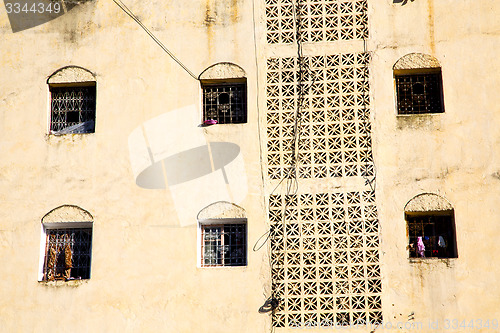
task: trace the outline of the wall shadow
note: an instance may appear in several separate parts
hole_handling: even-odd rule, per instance
[[[4,4],[12,31],[14,33],[35,27],[55,19],[65,14],[79,5],[90,0],[79,0],[81,1],[71,0],[4,0]]]
[[[207,145],[197,147],[178,153],[156,162],[141,172],[136,179],[136,184],[142,188],[149,189],[166,189],[165,173],[168,182],[168,186],[173,186],[205,176],[215,171],[221,169],[224,173],[224,167],[230,163],[237,157],[240,152],[240,148],[237,144],[225,142],[211,142],[210,147]],[[229,183],[226,177],[226,183]],[[212,161],[214,169],[212,169]]]

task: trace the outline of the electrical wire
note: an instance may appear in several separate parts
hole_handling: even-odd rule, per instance
[[[191,71],[169,50],[137,17],[121,0],[113,0],[114,3],[119,7],[130,17],[155,41],[172,59],[192,77],[196,80],[199,78]]]
[[[310,69],[307,62],[307,58],[303,56],[302,41],[302,5],[301,0],[296,0],[293,10],[294,21],[295,25],[295,35],[297,47],[297,62],[298,66],[297,77],[297,102],[295,113],[293,132],[292,154],[290,164],[290,168],[284,172],[284,176],[272,191],[271,196],[285,182],[285,188],[284,203],[281,210],[281,220],[283,231],[283,235],[281,241],[271,229],[259,238],[267,237],[265,241],[269,240],[269,260],[271,272],[271,300],[276,300],[276,295],[273,287],[276,280],[273,274],[274,266],[284,265],[284,262],[277,262],[273,265],[272,254],[272,244],[279,241],[283,243],[283,253],[282,260],[285,260],[287,249],[286,242],[287,238],[286,225],[286,214],[289,204],[289,199],[291,195],[297,194],[299,185],[298,180],[298,167],[299,161],[298,156],[299,152],[302,120],[305,97],[306,94],[314,84],[316,79],[316,75],[311,75]],[[364,60],[363,67],[364,69],[362,82],[364,87],[362,102],[362,125],[367,137],[369,150],[365,158],[364,173],[361,174],[365,180],[365,185],[369,185],[372,191],[375,192],[376,180],[376,171],[374,163],[372,161],[373,173],[373,178],[368,178],[369,159],[373,160],[373,151],[371,141],[371,132],[368,127],[369,123],[368,107],[369,91],[368,83],[369,57],[365,32],[368,31],[367,21],[366,19],[363,29],[363,48]],[[310,79],[310,84],[307,86],[303,80]],[[274,328],[271,324],[271,332],[274,332]],[[271,310],[274,316],[275,309]]]
[[[376,185],[376,168],[375,164],[373,160],[373,151],[371,134],[371,130],[368,129],[369,121],[368,98],[369,100],[369,79],[368,81],[369,73],[369,69],[370,55],[368,51],[366,35],[368,32],[368,18],[364,21],[362,37],[363,35],[363,47],[364,61],[363,66],[364,70],[363,75],[363,81],[364,90],[368,90],[363,94],[365,95],[363,99],[362,110],[363,121],[362,122],[364,132],[367,136],[368,143],[369,149],[365,157],[364,166],[364,171],[362,175],[365,180],[365,185],[369,186],[371,191],[375,193]],[[371,164],[373,168],[373,176],[370,178],[368,175],[369,162],[370,158],[372,163]]]
[[[298,174],[299,160],[298,158],[302,124],[302,120],[306,94],[314,83],[315,78],[311,76],[309,67],[306,58],[303,54],[302,43],[303,34],[302,27],[302,12],[303,12],[301,0],[296,0],[293,9],[293,13],[295,28],[295,37],[297,48],[297,63],[298,69],[296,75],[296,105],[295,109],[291,148],[291,157],[289,167],[283,170],[282,178],[270,194],[272,195],[279,187],[284,186],[285,190],[285,194],[280,194],[284,197],[284,202],[281,207],[281,213],[282,239],[279,239],[278,235],[270,229],[267,240],[270,240],[268,244],[269,259],[271,274],[271,295],[269,299],[280,301],[276,294],[274,287],[276,279],[273,275],[274,266],[283,266],[285,262],[279,262],[273,263],[272,256],[272,244],[279,242],[283,243],[282,256],[283,261],[287,255],[287,234],[286,229],[287,221],[287,209],[290,205],[290,197],[297,194],[299,189]],[[307,85],[303,82],[312,77],[311,84]],[[272,308],[272,315],[274,315],[276,308]],[[271,323],[271,332],[274,332],[274,327]],[[299,238],[301,232],[299,228]],[[279,258],[279,255],[274,258]]]

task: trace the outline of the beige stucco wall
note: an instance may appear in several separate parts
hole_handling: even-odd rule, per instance
[[[77,331],[82,332],[255,332],[268,330],[270,323],[267,315],[258,314],[258,309],[265,302],[264,287],[267,280],[265,248],[259,252],[252,251],[253,244],[266,230],[261,181],[256,102],[256,75],[254,54],[252,2],[234,0],[229,4],[209,0],[190,2],[127,2],[128,6],[157,37],[196,75],[217,62],[232,62],[244,68],[248,81],[248,124],[202,127],[200,84],[175,63],[144,31],[111,1],[94,1],[77,7],[54,21],[12,34],[6,12],[0,12],[0,68],[0,146],[5,157],[0,162],[0,191],[2,218],[0,230],[1,283],[0,318],[3,332]],[[91,279],[85,281],[48,283],[37,282],[42,216],[62,204],[78,205],[94,216]],[[245,208],[248,222],[248,267],[202,269],[197,266],[197,213],[209,203],[219,201],[222,197]],[[49,100],[47,79],[55,70],[68,65],[81,66],[95,73],[97,85],[96,134],[54,136],[48,134]],[[217,142],[230,142],[238,155],[226,168],[229,185],[223,183],[220,169],[210,173],[208,179],[196,178],[191,197],[177,188],[177,192],[166,186],[154,189],[143,188],[136,184],[136,175],[151,165],[189,149]],[[174,161],[180,165],[174,172],[197,167],[183,164],[183,156]],[[141,154],[149,145],[154,161],[145,159]],[[182,208],[190,207],[190,214],[184,216]],[[167,138],[178,138],[170,143]]]
[[[248,79],[248,124],[201,127],[201,96],[199,84],[154,43],[152,39],[111,1],[98,0],[78,7],[51,22],[12,34],[6,13],[0,11],[0,148],[4,155],[0,162],[0,248],[1,332],[79,331],[130,332],[268,332],[271,324],[268,314],[257,313],[269,294],[269,270],[265,246],[255,253],[251,248],[267,230],[265,198],[272,184],[262,179],[259,133],[264,137],[262,111],[265,107],[265,57],[297,54],[293,45],[271,48],[265,45],[264,3],[246,0],[137,2],[126,3],[148,28],[196,75],[217,62],[231,62],[243,67]],[[487,0],[417,0],[403,5],[387,0],[369,1],[370,36],[367,46],[372,55],[371,72],[371,111],[377,182],[377,206],[381,228],[382,300],[384,320],[393,324],[409,322],[422,323],[421,332],[432,332],[428,321],[500,319],[498,295],[498,239],[499,135],[500,110],[495,98],[500,79],[497,59],[500,5]],[[94,219],[91,279],[68,283],[38,283],[41,219],[50,210],[64,204],[74,204],[90,212]],[[222,199],[234,202],[246,210],[248,222],[248,267],[198,269],[196,214],[208,204]],[[96,134],[55,136],[48,134],[49,98],[46,80],[56,70],[69,64],[83,67],[96,74],[97,88]],[[423,192],[437,193],[449,200],[455,210],[458,259],[408,261],[404,206],[411,198]],[[445,114],[424,116],[396,116],[392,66],[402,55],[415,52],[431,54],[442,64]],[[183,187],[167,185],[152,189],[137,185],[137,176],[150,166],[186,150],[219,142],[230,142],[240,149],[229,168],[229,184],[221,183],[220,169]],[[304,45],[304,54],[363,51],[362,40],[342,44],[322,43]],[[304,188],[342,186],[342,181],[332,179],[331,183],[305,184]],[[153,182],[165,181],[162,174],[153,176]]]
[[[372,89],[374,152],[377,169],[377,200],[381,225],[382,272],[384,276],[383,293],[384,320],[423,323],[423,331],[430,332],[429,323],[439,322],[439,331],[445,331],[445,320],[474,321],[475,328],[482,321],[499,319],[498,297],[500,293],[496,279],[499,273],[495,254],[498,250],[498,202],[497,193],[500,185],[498,175],[500,142],[497,128],[500,121],[500,108],[496,102],[496,88],[500,82],[499,65],[495,60],[499,51],[500,25],[496,19],[500,13],[498,4],[488,1],[444,1],[425,0],[409,2],[404,6],[389,4],[390,1],[372,2],[370,48],[373,52],[372,73]],[[439,194],[449,200],[454,209],[457,238],[458,258],[446,260],[434,259],[409,261],[407,251],[407,235],[404,213],[405,204],[417,194],[427,192]],[[436,57],[442,66],[444,102],[445,113],[432,115],[396,116],[394,80],[391,68],[400,57],[413,52],[425,53]],[[466,332],[462,327],[452,331]],[[484,333],[492,330],[483,328]]]

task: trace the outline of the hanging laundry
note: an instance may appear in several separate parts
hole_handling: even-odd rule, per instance
[[[439,236],[438,245],[440,247],[444,247],[442,248],[446,247],[446,243],[443,236]]]
[[[417,253],[421,256],[419,257],[423,257],[425,256],[424,252],[425,250],[425,246],[424,244],[421,236],[419,236],[417,240]]]

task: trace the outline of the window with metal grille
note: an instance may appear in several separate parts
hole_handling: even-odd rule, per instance
[[[48,281],[59,280],[90,279],[91,252],[92,238],[92,228],[62,228],[58,229],[45,229],[46,238],[45,253],[43,273],[43,280]]]
[[[247,263],[246,251],[247,253],[246,238],[246,224],[225,224],[221,225],[202,225],[201,228],[202,241],[201,248],[201,267],[224,266],[245,266]]]
[[[415,114],[438,113],[444,112],[442,96],[442,80],[441,71],[424,74],[409,74],[395,75],[397,95],[397,100],[398,114]]]
[[[203,85],[203,99],[204,121],[215,120],[220,124],[247,123],[247,108],[246,83],[228,83],[226,84],[207,84]]]
[[[407,213],[406,218],[408,224],[409,244],[409,258],[457,258],[457,253],[455,231],[453,216],[453,211],[449,212],[440,212],[411,215]]]
[[[60,87],[50,86],[51,98],[51,120],[50,129],[52,133],[62,134],[77,133],[95,133],[96,103],[96,84],[89,86]]]

